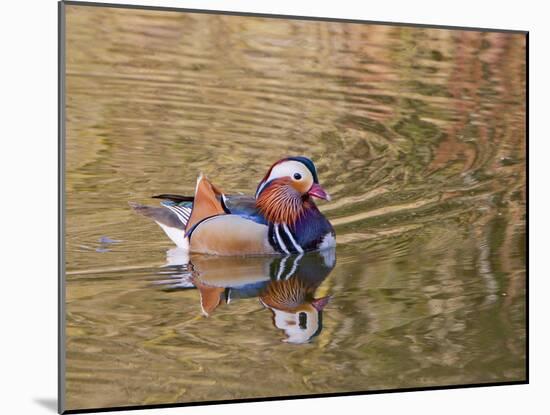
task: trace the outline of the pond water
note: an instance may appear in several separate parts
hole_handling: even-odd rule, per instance
[[[526,336],[525,36],[519,34],[445,30],[74,6],[66,6],[66,409],[281,396],[524,380]],[[252,193],[272,162],[289,155],[306,155],[316,162],[321,184],[332,194],[332,201],[317,204],[337,230],[336,250],[286,258],[236,258],[188,257],[176,248],[156,224],[132,212],[127,201],[156,205],[151,195],[162,193],[192,194],[200,171],[229,193]]]

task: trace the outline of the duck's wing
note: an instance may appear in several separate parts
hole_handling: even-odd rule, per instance
[[[196,190],[191,215],[186,227],[186,237],[189,242],[190,252],[195,252],[220,255],[238,255],[271,254],[275,253],[269,241],[268,235],[269,227],[263,223],[258,223],[256,215],[251,205],[250,198],[238,197],[227,198],[220,189],[216,187],[201,175],[197,182]],[[228,207],[231,203],[237,213],[232,213]]]
[[[217,194],[216,198],[220,203],[225,212],[228,213],[244,217],[260,224],[267,224],[265,217],[260,212],[256,206],[256,200],[253,196],[247,195],[227,195]],[[152,197],[155,198],[162,199],[166,202],[161,202],[165,206],[172,206],[176,205],[183,206],[190,206],[194,201],[195,197],[175,194],[160,194]]]
[[[137,212],[152,219],[162,228],[172,241],[176,243],[179,247],[188,248],[188,244],[185,233],[195,225],[206,218],[226,213],[220,200],[223,199],[222,192],[202,175],[197,180],[195,197],[162,194],[154,197],[164,199],[161,207],[154,207],[143,205],[137,203],[129,202],[130,206]]]
[[[257,223],[266,225],[267,223],[266,219],[260,212],[256,206],[256,200],[253,196],[245,195],[229,195],[225,196],[223,201],[228,211],[232,214],[240,216],[253,221]]]
[[[223,198],[223,194],[221,190],[211,183],[206,177],[201,174],[198,178],[197,181],[191,214],[188,222],[186,226],[186,232],[189,232],[195,225],[204,220],[213,216],[222,215],[227,213],[222,202]]]

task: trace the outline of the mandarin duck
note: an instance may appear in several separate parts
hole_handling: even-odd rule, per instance
[[[319,183],[315,164],[308,158],[300,156],[282,159],[273,164],[258,185],[254,196],[236,195],[227,195],[201,174],[197,180],[195,196],[184,196],[169,194],[164,194],[152,197],[162,199],[161,207],[146,206],[130,202],[130,206],[137,212],[153,219],[177,246],[193,252],[218,255],[252,255],[301,253],[316,250],[321,250],[335,246],[335,232],[330,223],[317,207],[313,198],[331,200],[328,194]]]

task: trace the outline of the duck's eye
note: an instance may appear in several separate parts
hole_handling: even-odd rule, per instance
[[[299,173],[294,173],[293,177],[294,177],[295,180],[300,180],[302,177],[303,176]]]
[[[300,312],[298,316],[299,320],[299,327],[302,329],[306,329],[307,327],[307,314],[303,312]]]

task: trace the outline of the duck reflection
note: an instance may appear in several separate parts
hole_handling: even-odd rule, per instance
[[[223,257],[199,255],[188,257],[186,252],[176,249],[168,250],[166,267],[171,269],[168,280],[158,281],[169,289],[185,289],[194,288],[198,289],[202,313],[209,317],[219,307],[241,299],[258,297],[261,304],[272,313],[274,326],[284,331],[286,337],[284,341],[292,343],[306,343],[322,331],[322,312],[331,296],[314,297],[317,289],[334,268],[336,261],[335,248],[323,251],[282,257]]]

